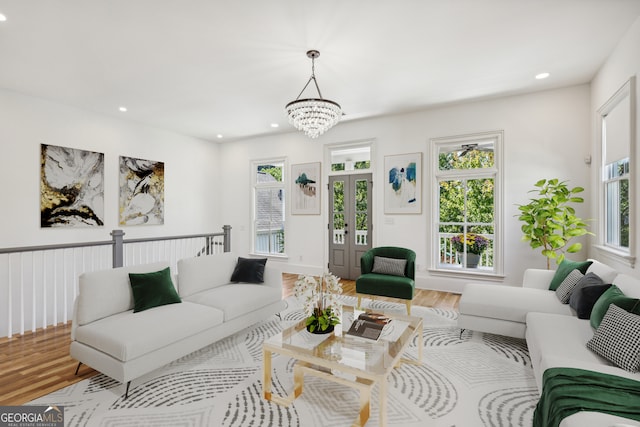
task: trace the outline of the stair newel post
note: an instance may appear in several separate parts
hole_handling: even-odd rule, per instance
[[[113,241],[112,252],[112,260],[113,268],[123,267],[123,238],[124,234],[125,234],[123,230],[114,230],[110,233]]]
[[[231,250],[231,228],[233,228],[229,225],[225,225],[223,226],[224,238],[224,252],[230,252]]]

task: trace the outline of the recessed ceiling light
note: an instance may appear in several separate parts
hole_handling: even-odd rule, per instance
[[[270,127],[271,126],[273,128],[278,128],[279,126],[279,124],[277,123],[271,123]]]
[[[127,110],[127,108],[123,106],[121,106],[120,108],[119,106],[119,111],[124,112],[128,111]]]
[[[544,79],[550,76],[550,73],[546,72],[542,72],[544,73],[540,73],[535,76],[536,79]]]
[[[7,20],[6,16],[0,13],[0,22],[3,22]]]
[[[219,139],[223,138],[223,135],[222,134],[218,134],[217,137]]]

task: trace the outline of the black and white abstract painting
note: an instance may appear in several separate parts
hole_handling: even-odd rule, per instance
[[[41,144],[41,162],[40,199],[41,227],[91,227],[104,226],[104,154],[90,151],[45,144]]]
[[[119,169],[119,225],[159,225],[164,224],[164,162],[139,159],[130,157],[120,156]]]

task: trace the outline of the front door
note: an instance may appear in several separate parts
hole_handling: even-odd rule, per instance
[[[329,271],[341,278],[355,280],[360,274],[360,258],[364,252],[371,248],[372,234],[371,211],[371,195],[372,173],[365,174],[329,176]]]

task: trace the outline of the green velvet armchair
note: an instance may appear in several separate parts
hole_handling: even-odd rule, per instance
[[[373,248],[364,253],[361,258],[361,274],[356,281],[357,307],[361,307],[362,296],[379,296],[395,298],[404,300],[409,316],[411,311],[411,303],[414,296],[415,284],[415,251],[406,248],[386,246]]]

